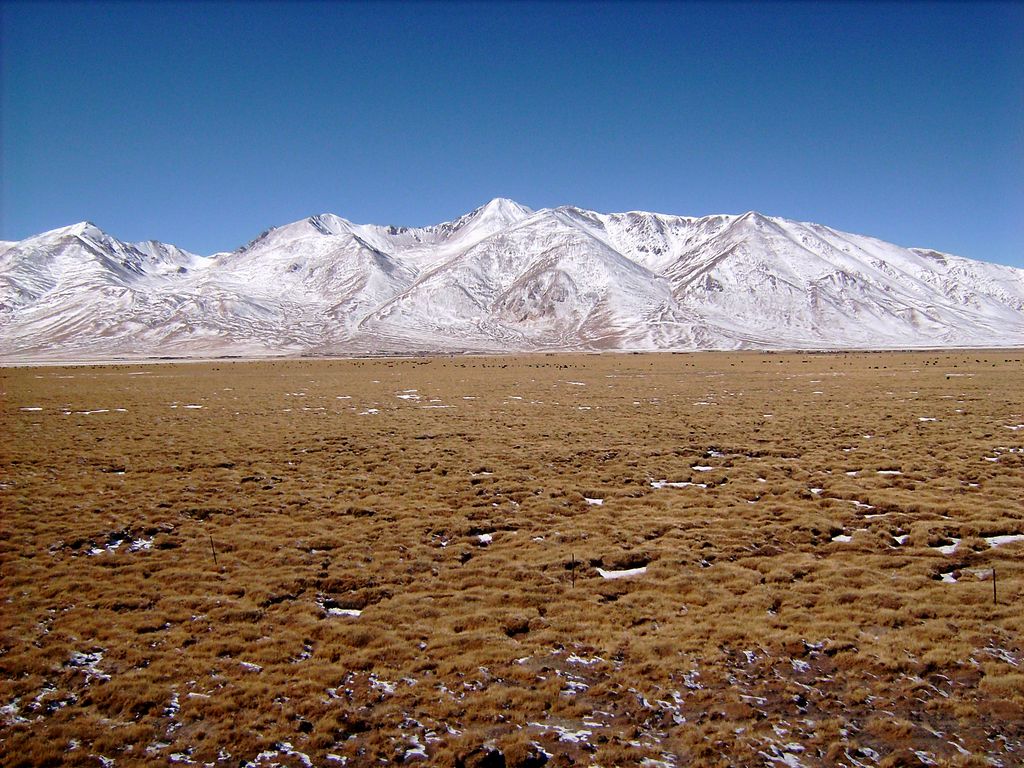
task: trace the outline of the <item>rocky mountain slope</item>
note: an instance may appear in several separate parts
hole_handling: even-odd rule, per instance
[[[421,229],[359,225],[329,213],[268,230],[239,250],[203,258],[161,242],[124,243],[86,222],[12,243],[0,243],[0,355],[7,359],[87,359],[132,356],[300,355],[486,351],[790,348],[822,349],[1024,345],[1024,271],[926,250],[906,248],[813,224],[750,213],[693,218],[641,212],[602,214],[570,207],[533,211],[510,200],[497,199],[453,221]]]

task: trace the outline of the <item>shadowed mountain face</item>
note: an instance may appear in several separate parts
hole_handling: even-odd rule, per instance
[[[1024,345],[1024,270],[889,244],[876,239],[755,213],[691,218],[640,212],[602,214],[570,207],[532,211],[510,200],[498,199],[451,222],[423,228],[359,225],[327,213],[267,231],[239,250],[204,258],[158,242],[124,243],[85,222],[13,243],[0,243],[0,356],[10,359],[84,359],[117,356],[185,356],[567,350],[817,349]]]

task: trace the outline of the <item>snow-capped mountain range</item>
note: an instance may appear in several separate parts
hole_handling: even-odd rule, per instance
[[[497,199],[453,221],[420,229],[357,224],[328,213],[268,230],[237,251],[202,257],[159,242],[125,243],[86,222],[0,245],[0,356],[7,360],[292,355],[569,350],[820,349],[1024,346],[1024,271],[837,231],[825,226],[750,213],[696,218],[640,212],[601,214],[569,206],[534,211],[508,199]]]

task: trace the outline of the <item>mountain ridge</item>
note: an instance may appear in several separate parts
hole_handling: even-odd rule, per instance
[[[926,248],[906,248],[821,225],[751,212],[692,217],[637,211],[605,214],[570,206],[534,210],[506,198],[497,198],[451,221],[419,228],[356,223],[327,212],[268,229],[236,250],[203,257],[159,241],[124,242],[85,221],[0,246],[0,357],[11,360],[174,356],[387,354],[572,350],[861,349],[1024,346],[1024,270],[969,259]]]

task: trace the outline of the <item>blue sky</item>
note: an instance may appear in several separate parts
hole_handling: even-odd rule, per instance
[[[602,211],[639,209],[691,215],[755,210],[977,258],[1024,266],[1024,4],[934,4],[462,3],[41,3],[0,2],[0,178],[0,239],[14,239],[86,219],[124,240],[161,239],[203,254],[238,247],[267,227],[328,211],[359,222],[418,226],[454,218],[495,196],[511,197],[534,208],[570,203]]]

